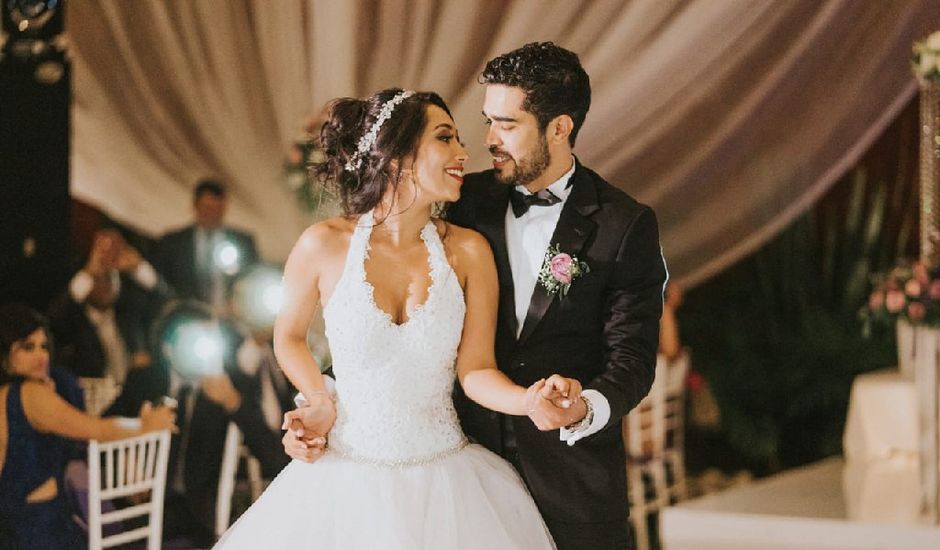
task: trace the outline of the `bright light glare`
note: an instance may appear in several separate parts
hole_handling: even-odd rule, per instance
[[[204,334],[197,337],[193,350],[196,357],[201,360],[206,361],[218,356],[221,354],[221,343],[215,338],[208,334]]]
[[[198,378],[205,375],[217,374],[222,372],[225,343],[218,326],[214,323],[206,321],[187,321],[178,326],[172,348],[172,360],[174,369],[191,377]]]
[[[225,273],[231,275],[237,273],[240,267],[240,252],[236,246],[232,243],[227,241],[223,241],[216,246],[213,256],[217,267]]]
[[[263,264],[256,264],[240,275],[234,286],[234,297],[235,311],[238,318],[254,329],[268,329],[273,325],[274,321],[282,306],[283,298],[282,279],[283,275],[281,270],[272,266]]]
[[[282,305],[283,297],[283,290],[279,282],[264,288],[262,295],[262,303],[267,312],[273,315],[277,315]]]

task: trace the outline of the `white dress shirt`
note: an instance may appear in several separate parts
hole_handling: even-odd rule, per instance
[[[219,229],[210,230],[197,226],[194,235],[194,250],[197,273],[201,284],[208,284],[207,294],[206,298],[213,307],[219,310],[224,310],[226,303],[226,290],[222,271],[216,266],[214,256],[215,250],[222,242],[224,238],[223,230]]]
[[[571,168],[557,180],[546,188],[560,199],[558,203],[548,206],[531,206],[525,214],[517,218],[510,205],[507,209],[505,220],[507,250],[513,279],[515,311],[517,322],[517,338],[521,333],[542,264],[565,203],[571,190],[567,185],[575,170],[576,164],[573,157]],[[560,429],[560,439],[572,445],[577,441],[598,431],[606,425],[610,417],[609,402],[599,391],[589,389],[583,391],[582,397],[591,403],[593,410],[593,418],[590,423],[583,423],[570,429]],[[532,194],[524,187],[519,185],[517,189],[524,194]]]

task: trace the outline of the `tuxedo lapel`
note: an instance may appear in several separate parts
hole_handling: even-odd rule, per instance
[[[563,208],[549,245],[558,245],[559,250],[572,256],[578,256],[588,238],[595,232],[596,224],[588,217],[599,209],[596,190],[593,184],[579,164],[572,176],[572,187],[571,192]],[[557,298],[553,295],[549,294],[541,283],[537,281],[529,306],[519,339],[520,343],[524,342],[534,331]]]
[[[492,247],[497,268],[499,283],[499,311],[505,326],[509,328],[514,339],[517,331],[518,322],[515,316],[514,293],[514,287],[508,253],[505,228],[505,217],[509,201],[510,185],[494,185],[487,191],[489,195],[485,203],[481,205],[477,218],[477,229],[486,236]]]

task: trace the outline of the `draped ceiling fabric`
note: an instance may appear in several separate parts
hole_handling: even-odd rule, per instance
[[[816,201],[857,159],[917,91],[908,65],[912,43],[940,27],[940,0],[859,1],[855,0],[725,0],[541,1],[397,0],[375,1],[202,0],[195,2],[70,1],[67,12],[74,72],[72,194],[146,233],[157,234],[190,219],[190,191],[197,178],[212,173],[232,184],[230,221],[254,231],[267,258],[281,261],[309,219],[282,181],[285,152],[307,118],[333,96],[363,96],[388,85],[438,91],[449,103],[472,156],[468,168],[481,169],[488,165],[480,114],[484,89],[475,80],[487,59],[531,41],[551,40],[577,52],[592,79],[593,103],[574,151],[587,165],[658,212],[664,249],[673,277],[688,286],[701,282],[760,246]]]

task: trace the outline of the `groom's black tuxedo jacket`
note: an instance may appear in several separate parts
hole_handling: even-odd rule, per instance
[[[540,432],[526,416],[512,418],[522,474],[548,524],[626,522],[628,508],[621,418],[649,392],[653,379],[666,269],[662,258],[655,215],[650,208],[639,203],[578,163],[572,178],[571,189],[550,243],[589,265],[590,272],[573,281],[566,298],[550,295],[537,283],[521,333],[517,340],[513,280],[507,252],[505,222],[511,186],[495,182],[492,170],[466,176],[459,201],[452,206],[447,217],[456,224],[476,230],[485,236],[494,251],[500,286],[500,296],[496,348],[498,367],[517,383],[526,386],[554,373],[578,379],[584,387],[599,390],[611,404],[611,418],[603,430],[570,446],[559,440],[558,430]],[[504,436],[501,416],[472,402],[457,391],[456,404],[466,434],[497,453],[503,452]]]

